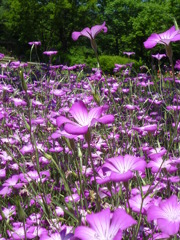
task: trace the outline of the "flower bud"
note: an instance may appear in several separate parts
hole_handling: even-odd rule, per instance
[[[26,217],[26,215],[21,205],[19,200],[18,199],[17,206],[17,210],[20,222],[21,221],[25,221]]]
[[[27,88],[28,90],[27,85],[24,78],[23,72],[21,69],[19,73],[20,73],[20,78],[22,85],[23,90],[26,92],[27,92]]]
[[[23,114],[22,116],[23,120],[25,124],[26,129],[29,131],[30,131],[30,126],[27,122]]]

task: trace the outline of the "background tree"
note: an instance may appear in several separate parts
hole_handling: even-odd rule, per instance
[[[141,58],[145,61],[149,59],[151,52],[144,49],[143,43],[151,33],[155,32],[159,33],[164,31],[173,25],[174,17],[180,25],[180,0],[87,0],[33,0],[29,1],[23,0],[0,0],[0,38],[1,48],[4,52],[4,47],[8,52],[12,51],[17,57],[21,57],[21,59],[28,60],[30,50],[29,41],[41,41],[42,45],[39,50],[41,54],[41,60],[45,61],[45,57],[43,58],[42,52],[46,50],[58,50],[59,57],[58,61],[62,63],[70,63],[76,60],[83,61],[94,56],[90,46],[88,39],[80,38],[78,42],[74,42],[71,37],[72,31],[80,31],[88,26],[90,27],[97,24],[102,24],[105,20],[109,31],[107,34],[100,34],[97,38],[98,50],[100,54],[113,55],[122,55],[124,51],[132,51],[136,52],[135,59]],[[174,45],[174,56],[177,57],[180,53],[179,42]],[[158,47],[152,51],[161,51]]]

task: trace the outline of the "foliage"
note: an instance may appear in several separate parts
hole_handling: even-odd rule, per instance
[[[115,64],[120,64],[124,65],[128,63],[136,63],[137,66],[137,61],[124,57],[118,56],[102,55],[104,56],[100,56],[100,63],[102,70],[109,73],[113,73],[113,70],[115,66]]]
[[[178,24],[180,24],[180,19],[179,14],[180,8],[180,4],[179,0],[171,0],[157,1],[151,0],[147,1],[137,0],[84,0],[80,1],[76,0],[44,0],[40,1],[34,0],[29,1],[21,0],[2,0],[0,6],[0,40],[1,46],[5,47],[8,51],[13,51],[18,57],[29,58],[28,50],[29,48],[28,41],[42,41],[41,52],[48,50],[58,50],[61,56],[61,60],[66,62],[73,49],[77,48],[78,53],[81,46],[89,47],[89,41],[82,39],[77,43],[72,40],[71,35],[73,31],[80,31],[87,26],[90,27],[97,24],[101,24],[105,20],[109,32],[105,35],[101,35],[97,37],[98,50],[100,54],[111,55],[122,55],[122,51],[136,51],[135,58],[138,60],[141,56],[143,60],[147,60],[150,54],[155,52],[144,51],[143,43],[152,32],[161,32],[173,25],[173,19],[176,18]],[[174,50],[174,56],[177,57],[180,52],[179,47],[177,44]],[[159,51],[158,46],[154,51]]]

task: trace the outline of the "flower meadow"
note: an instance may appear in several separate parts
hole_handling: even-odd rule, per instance
[[[60,240],[79,239],[83,240],[158,239],[180,239],[180,144],[180,66],[180,60],[173,60],[173,49],[170,43],[180,41],[180,30],[174,26],[165,32],[159,34],[153,33],[144,43],[144,50],[157,47],[160,43],[164,52],[151,55],[156,61],[158,71],[153,71],[146,66],[141,66],[138,73],[134,70],[133,63],[124,65],[115,64],[114,75],[106,75],[102,72],[98,55],[98,49],[95,39],[100,32],[106,33],[108,29],[105,23],[84,29],[80,32],[72,32],[72,38],[75,42],[80,37],[88,38],[97,60],[97,67],[87,74],[85,63],[72,66],[60,65],[53,65],[52,60],[58,51],[49,51],[43,52],[49,60],[49,64],[42,64],[22,63],[18,61],[3,63],[4,55],[0,54],[1,63],[0,86],[0,127],[0,239],[21,239]],[[40,41],[29,42],[32,51],[41,45]],[[167,58],[169,64],[165,66],[161,64],[162,58]],[[130,59],[136,52],[124,52]]]

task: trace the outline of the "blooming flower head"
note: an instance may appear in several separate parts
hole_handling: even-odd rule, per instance
[[[43,234],[40,238],[40,240],[68,240],[72,239],[73,235],[72,233],[66,233],[66,228],[59,233],[52,233],[49,237],[47,233]]]
[[[101,116],[104,108],[102,107],[96,107],[92,109],[88,112],[86,107],[82,100],[78,102],[74,103],[69,111],[76,121],[72,121],[63,116],[58,117],[57,120],[57,124],[59,128],[62,124],[66,124],[64,125],[64,129],[67,133],[72,134],[78,135],[85,134],[88,132],[89,127],[93,126],[96,122],[102,123],[105,124],[112,123],[114,120],[114,116],[112,115],[104,115],[102,118]]]
[[[96,54],[97,52],[97,46],[95,40],[95,36],[102,31],[104,31],[105,34],[107,31],[107,27],[105,25],[106,23],[105,22],[101,25],[96,25],[91,28],[91,29],[87,27],[85,28],[80,32],[73,32],[72,34],[72,38],[75,42],[80,36],[84,36],[90,39],[91,43],[91,46],[95,52]]]
[[[166,54],[161,54],[157,53],[156,55],[152,55],[153,58],[155,58],[160,61],[163,57],[166,57]]]
[[[89,215],[87,215],[86,219],[90,226],[91,227],[81,226],[77,227],[75,230],[75,234],[74,236],[82,240],[91,240],[89,239],[98,240],[118,240],[122,239],[122,231],[135,224],[136,224],[136,221],[122,209],[116,209],[111,217],[110,209],[109,208],[97,213],[93,213]]]
[[[157,124],[151,124],[141,127],[132,127],[133,130],[135,130],[140,133],[146,132],[151,133],[155,132],[157,129]]]
[[[41,43],[40,41],[35,41],[27,43],[32,46],[33,45],[37,46],[42,44]]]
[[[49,56],[54,55],[58,53],[58,51],[46,51],[44,52],[42,53]]]
[[[180,225],[180,204],[178,201],[178,200],[177,196],[173,195],[168,199],[164,200],[162,200],[159,205],[160,206],[154,206],[154,205],[149,208],[147,212],[147,217],[148,221],[157,220],[157,224],[160,230],[164,233],[170,235],[174,235],[178,233]]]
[[[124,52],[122,53],[128,56],[135,54],[135,52]]]
[[[169,160],[164,161],[162,157],[158,156],[156,157],[147,164],[147,168],[151,168],[152,173],[156,173],[162,169],[166,169],[169,172],[174,172],[178,169],[176,167],[171,165],[172,160],[169,159]]]
[[[107,31],[107,27],[105,25],[106,23],[105,22],[101,25],[96,25],[91,28],[91,29],[87,27],[85,28],[80,32],[73,32],[72,34],[72,38],[74,41],[79,40],[77,39],[81,36],[84,36],[90,39],[90,40],[95,38],[96,35],[102,31],[104,31],[105,34]]]
[[[146,165],[146,163],[144,159],[143,158],[132,156],[127,154],[124,156],[120,156],[111,158],[106,160],[106,162],[102,167],[103,171],[111,171],[111,174],[109,178],[112,181],[116,182],[123,181],[127,181],[133,177],[134,175],[133,171],[137,171],[144,172]]]
[[[170,29],[165,32],[160,34],[154,33],[147,39],[144,43],[145,48],[149,49],[154,47],[158,44],[169,45],[171,41],[172,42],[179,41],[180,39],[180,30],[176,30],[175,26],[172,26]]]
[[[0,60],[4,58],[5,55],[2,53],[0,53]]]
[[[175,65],[174,68],[180,70],[180,60],[177,60]]]
[[[142,199],[141,195],[140,194],[136,194],[138,195],[132,197],[132,198],[129,199],[129,202],[130,206],[134,212],[140,213],[140,209],[142,213],[145,213],[148,208],[150,203],[152,199],[148,196],[144,199],[143,204],[142,203]],[[141,203],[142,205],[142,206],[141,208]]]

